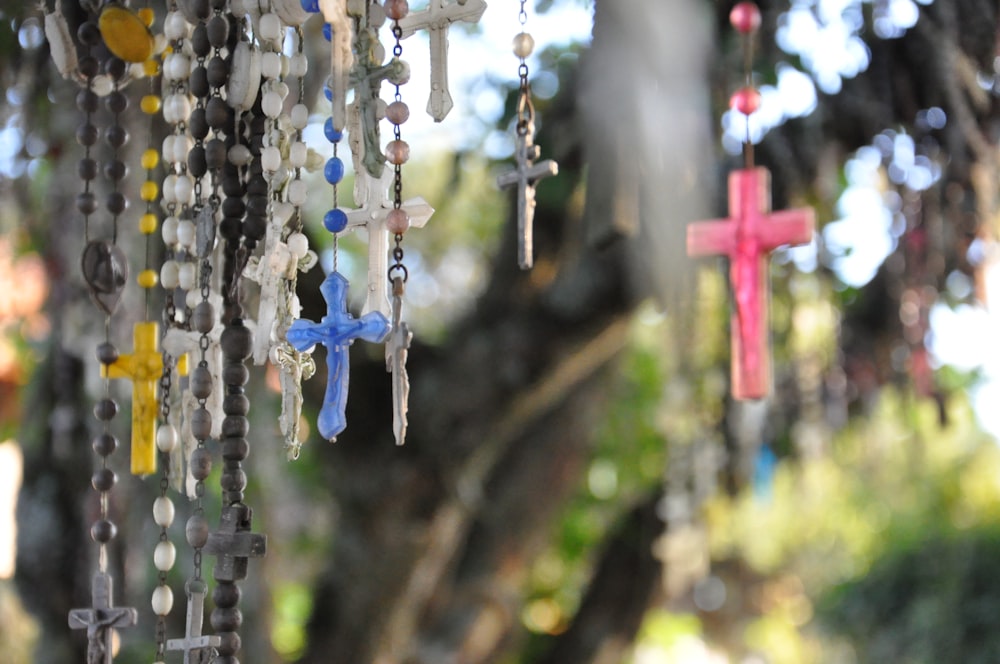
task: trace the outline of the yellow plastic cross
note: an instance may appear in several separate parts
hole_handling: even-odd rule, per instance
[[[157,385],[163,370],[163,360],[159,348],[159,326],[155,320],[135,323],[133,340],[134,352],[130,355],[122,355],[106,369],[102,366],[102,376],[113,378],[125,378],[133,381],[132,407],[131,472],[136,475],[146,475],[156,472],[156,454],[155,435],[158,410]]]

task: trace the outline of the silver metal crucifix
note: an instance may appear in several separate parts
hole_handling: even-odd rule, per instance
[[[388,372],[392,374],[393,428],[396,445],[404,445],[408,423],[407,417],[410,386],[406,365],[409,350],[413,335],[408,326],[401,316],[402,309],[403,281],[400,276],[393,279],[392,328],[385,346],[386,367]]]
[[[206,589],[203,581],[190,580],[186,591],[188,596],[185,637],[180,639],[169,639],[166,644],[167,650],[180,650],[184,652],[184,664],[207,664],[213,661],[217,653],[214,649],[221,644],[221,637],[214,635],[202,635],[204,607]]]
[[[87,629],[88,639],[87,664],[113,664],[113,629],[128,627],[136,624],[138,616],[137,609],[113,606],[113,578],[105,571],[100,570],[95,572],[92,578],[92,608],[74,609],[69,612],[68,622],[71,629]]]

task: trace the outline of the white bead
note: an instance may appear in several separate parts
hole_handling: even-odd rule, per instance
[[[177,177],[175,174],[170,174],[165,177],[161,188],[162,196],[162,203],[167,204],[176,203],[176,199],[175,188]]]
[[[301,168],[305,166],[308,155],[307,146],[302,141],[297,141],[292,143],[289,149],[289,163],[292,168]]]
[[[293,106],[290,113],[290,118],[293,128],[300,130],[304,128],[308,125],[309,115],[308,107],[305,105],[300,103]]]
[[[290,91],[289,87],[285,82],[281,81],[276,81],[272,89],[279,95],[282,100],[286,99],[288,96]]]
[[[168,453],[175,449],[179,441],[179,435],[175,427],[170,424],[163,424],[158,427],[156,438],[156,443],[157,447],[161,452]],[[176,261],[171,260],[164,263],[164,267],[171,262],[175,272],[179,271],[179,267]],[[170,287],[176,289],[176,285]]]
[[[265,171],[272,172],[277,171],[281,165],[281,157],[280,150],[274,146],[268,146],[261,151],[261,163],[262,167]]]
[[[290,234],[287,240],[287,245],[289,249],[296,258],[301,260],[303,258],[307,255],[309,248],[308,238],[302,233],[297,232]]]
[[[231,163],[237,166],[244,166],[249,163],[252,155],[248,147],[242,144],[235,144],[228,150],[228,158]]]
[[[299,78],[305,76],[308,70],[308,60],[304,53],[297,53],[293,54],[289,60],[289,66],[288,75]]]
[[[138,80],[145,78],[145,66],[143,62],[129,64],[128,73],[130,78]]]
[[[275,79],[279,77],[281,73],[281,60],[280,55],[276,52],[266,52],[262,55],[261,66],[261,71],[263,76],[269,79]]]
[[[178,94],[171,94],[164,101],[163,110],[164,120],[171,124],[176,124],[187,121],[191,112],[191,104],[189,99],[186,95]]]
[[[165,585],[158,585],[154,590],[152,594],[151,604],[154,613],[159,616],[164,616],[169,614],[173,605],[173,593],[170,587]]]
[[[259,22],[259,37],[264,40],[268,40],[273,41],[279,39],[281,35],[281,22],[277,15],[270,13],[261,15]]]
[[[93,80],[92,90],[99,96],[103,97],[108,95],[114,88],[114,84],[110,77],[111,76],[101,74],[96,76]]]
[[[275,118],[281,113],[282,107],[282,98],[276,91],[270,91],[263,95],[261,106],[265,115],[270,118]]]
[[[188,290],[185,297],[185,303],[187,307],[193,310],[202,300],[202,296],[198,289],[193,288]]]
[[[299,318],[301,314],[301,305],[299,297],[294,293],[289,299],[289,313],[292,318]]]
[[[272,217],[283,227],[291,218],[295,210],[294,206],[287,202],[275,202],[272,207]]]
[[[173,146],[173,153],[171,161],[179,163],[186,163],[188,154],[194,146],[193,137],[187,134],[182,135],[175,135],[175,140]]]
[[[301,206],[306,202],[308,195],[308,186],[303,180],[293,180],[288,187],[288,201],[297,207]]]
[[[161,571],[169,571],[174,567],[176,560],[176,547],[170,540],[163,540],[158,542],[154,550],[153,558],[155,567]]]
[[[178,40],[183,38],[187,35],[188,25],[182,14],[178,11],[168,12],[164,22],[164,34],[168,40]]]
[[[168,216],[163,221],[161,225],[161,232],[165,246],[171,246],[177,243],[177,227],[179,222],[177,218],[173,216]]]
[[[181,204],[190,203],[193,195],[194,184],[191,176],[184,174],[176,176],[176,180],[174,188],[176,201]]]
[[[531,55],[535,45],[533,37],[529,33],[521,32],[513,38],[513,53],[519,58],[524,59]]]
[[[289,179],[288,170],[283,162],[277,170],[272,173],[269,178],[277,187]]]
[[[191,61],[184,53],[172,53],[167,58],[164,64],[164,75],[168,81],[178,81],[188,79],[191,69]]]
[[[173,522],[175,515],[175,508],[173,502],[167,496],[160,496],[155,499],[153,507],[153,514],[155,523],[162,527],[169,527]]]
[[[290,58],[282,53],[280,56],[280,77],[283,79],[288,76],[289,72],[290,64]]]
[[[179,285],[179,266],[177,262],[173,260],[167,260],[162,265],[160,271],[160,282],[163,288],[167,290],[176,289]],[[160,432],[158,432],[157,439],[157,446],[163,451],[167,452],[171,450],[164,450],[160,445]],[[162,431],[163,427],[159,430]]]
[[[179,270],[179,286],[181,289],[189,291],[194,288],[196,281],[196,271],[194,263],[185,263],[180,265]]]
[[[154,34],[154,54],[160,55],[166,50],[169,45],[169,42],[166,37],[162,34]],[[143,64],[142,62],[137,64]]]
[[[190,220],[184,219],[179,221],[177,232],[178,236],[178,241],[183,247],[188,247],[194,244],[196,233],[195,224]]]
[[[247,10],[245,4],[242,0],[230,0],[229,10],[235,15],[239,17],[247,15]]]

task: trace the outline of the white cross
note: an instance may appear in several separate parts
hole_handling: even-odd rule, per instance
[[[325,20],[331,27],[331,75],[330,84],[333,108],[332,115],[334,128],[339,131],[344,130],[346,123],[346,102],[349,74],[354,61],[352,49],[352,27],[349,19],[345,0],[320,0],[320,8]]]
[[[393,429],[396,445],[404,445],[407,427],[408,398],[410,387],[406,366],[408,352],[413,336],[406,322],[401,320],[403,283],[401,277],[395,277],[393,284],[393,303],[392,330],[385,346],[386,368],[392,375],[393,418]]]
[[[185,638],[168,640],[166,646],[168,650],[184,650],[184,664],[198,664],[203,661],[208,661],[202,656],[206,654],[203,649],[218,647],[221,643],[221,637],[214,635],[202,635],[205,591],[193,591],[189,590],[188,595],[186,625]]]
[[[448,85],[448,31],[451,24],[460,21],[475,23],[481,18],[487,6],[484,0],[459,0],[453,3],[446,0],[430,0],[426,10],[411,13],[398,21],[404,38],[412,35],[418,30],[425,29],[429,32],[431,67],[431,91],[426,110],[437,122],[441,122],[454,106]]]
[[[387,294],[389,249],[389,232],[385,224],[389,211],[393,210],[393,201],[388,192],[395,176],[393,171],[386,168],[381,179],[377,179],[362,171],[355,176],[357,180],[366,180],[356,188],[356,193],[367,192],[366,199],[356,195],[356,201],[365,201],[359,209],[347,211],[347,229],[367,228],[368,233],[368,250],[369,258],[366,302],[361,315],[376,310],[387,318],[392,314]],[[401,208],[410,216],[410,227],[423,228],[435,210],[420,196],[404,201]]]
[[[262,365],[266,363],[270,349],[276,341],[274,334],[279,305],[279,299],[288,297],[288,282],[295,279],[298,266],[298,260],[281,237],[287,223],[295,209],[288,203],[277,203],[273,205],[268,225],[263,253],[250,259],[244,271],[244,276],[260,285],[260,293],[257,317],[257,331],[254,336],[253,351],[253,360],[256,365]]]

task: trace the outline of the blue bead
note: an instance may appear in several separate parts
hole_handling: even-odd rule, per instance
[[[332,117],[326,119],[324,126],[324,132],[327,140],[333,143],[339,142],[342,138],[342,131],[336,130],[334,127]]]
[[[320,11],[319,4],[319,0],[301,0],[301,5],[304,10],[311,13],[317,13]]]
[[[323,92],[325,97],[328,101],[332,101],[332,91],[330,87],[324,86]]]
[[[347,226],[347,216],[345,212],[339,208],[335,208],[328,211],[324,216],[324,225],[327,230],[332,233],[338,233],[343,231]]]
[[[332,26],[328,23],[324,23],[322,30],[322,33],[326,41],[332,41]]]
[[[334,185],[339,183],[343,179],[345,170],[343,161],[337,157],[332,157],[326,161],[324,172],[324,176],[329,183]]]

